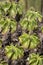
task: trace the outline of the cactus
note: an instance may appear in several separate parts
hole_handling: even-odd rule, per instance
[[[39,38],[34,34],[30,35],[25,33],[23,34],[19,37],[19,41],[20,41],[22,47],[24,48],[28,48],[29,47],[31,49],[36,48],[34,47],[38,47],[37,46],[40,42]]]
[[[32,53],[32,55],[31,53],[27,59],[29,61],[29,65],[43,65],[43,56],[41,56],[38,54]]]
[[[6,46],[5,49],[5,53],[8,58],[10,58],[12,56],[11,60],[12,59],[13,60],[16,59],[14,60],[22,58],[23,56],[24,51],[23,50],[21,47],[17,47],[13,45],[9,45],[11,46]]]

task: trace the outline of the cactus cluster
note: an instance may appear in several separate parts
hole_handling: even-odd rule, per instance
[[[42,55],[43,49],[42,51],[39,51],[42,49],[41,44],[42,46],[42,41],[40,40],[41,36],[40,38],[39,33],[42,33],[43,36],[43,26],[40,26],[40,25],[42,22],[42,17],[43,17],[40,13],[36,11],[32,8],[30,8],[23,16],[24,11],[25,7],[24,9],[25,5],[23,4],[23,0],[8,0],[7,2],[7,0],[3,2],[0,2],[0,52],[1,50],[0,55],[0,65],[18,65],[18,64],[21,65],[43,65],[43,53]],[[16,60],[18,62],[15,64]],[[39,49],[40,47],[40,50]],[[27,63],[28,61],[28,64]]]

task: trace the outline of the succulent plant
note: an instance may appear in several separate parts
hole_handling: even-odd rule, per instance
[[[32,31],[38,27],[38,21],[41,22],[42,18],[42,17],[39,13],[34,11],[35,10],[31,10],[27,11],[27,14],[26,14],[24,19],[23,20],[22,19],[20,23],[22,27],[22,29],[27,29],[28,31]]]
[[[15,16],[17,12],[16,13],[17,8],[16,10],[17,5],[14,1],[13,3],[12,1],[11,6],[8,11],[8,12],[11,17],[15,17]]]
[[[19,14],[22,14],[24,9],[24,5],[23,2],[19,2],[17,5],[17,12],[19,12]],[[22,6],[21,7],[21,5],[22,5]]]
[[[19,38],[19,40],[21,44],[22,47],[24,48],[28,48],[29,47],[31,49],[36,48],[34,47],[38,47],[37,46],[40,42],[38,41],[40,41],[38,37],[34,34],[30,35],[26,33],[23,33]]]
[[[2,62],[1,60],[0,65],[8,65],[7,62],[3,61]]]
[[[39,36],[37,36],[34,34],[30,36],[31,43],[30,44],[30,48],[34,48],[37,47],[38,44],[40,44],[40,39],[37,37]]]
[[[5,49],[5,53],[8,58],[10,58],[12,55],[12,60],[14,60],[22,58],[23,56],[24,51],[23,50],[21,47],[17,47],[13,45],[9,45],[11,46],[6,46]]]
[[[22,4],[18,2],[19,3],[13,2],[12,1],[11,8],[9,10],[10,16],[14,16],[13,17],[17,14],[17,12],[20,14],[22,14],[23,10],[23,5]],[[22,5],[22,6],[21,7],[21,5]]]
[[[4,34],[8,32],[10,28],[11,25],[11,32],[14,32],[16,29],[16,21],[14,20],[12,20],[8,18],[4,19],[3,17],[0,21],[0,29],[2,30],[2,34]]]
[[[32,55],[31,53],[27,59],[29,61],[29,65],[43,65],[43,56],[41,56],[38,54],[32,53]]]
[[[0,14],[3,12],[4,15],[9,14],[10,17],[15,17],[18,11],[19,14],[22,14],[23,12],[24,7],[23,9],[24,6],[22,2],[22,1],[17,2],[13,1],[12,2],[8,1],[3,1],[5,2],[0,2]],[[21,5],[22,5],[22,6],[21,7]]]
[[[30,40],[30,38],[28,34],[25,33],[23,34],[19,37],[19,40],[20,42],[23,47],[24,48],[28,48]]]
[[[1,6],[5,14],[6,12],[7,14],[7,12],[9,9],[11,5],[11,4],[12,3],[8,2],[4,1],[6,2],[1,2]]]

